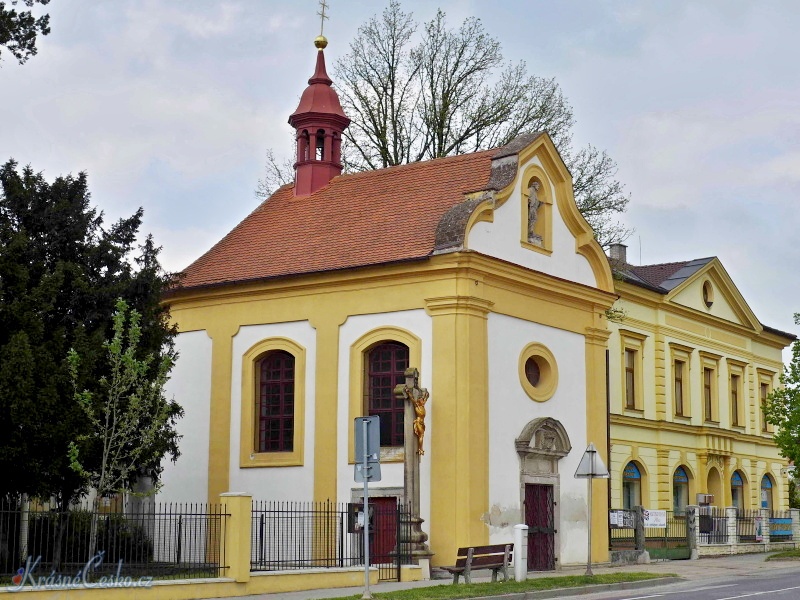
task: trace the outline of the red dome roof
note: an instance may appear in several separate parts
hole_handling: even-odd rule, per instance
[[[316,68],[312,77],[308,80],[309,86],[304,90],[297,108],[289,118],[289,123],[293,126],[300,124],[301,117],[307,116],[317,118],[326,116],[333,117],[335,121],[340,121],[342,128],[346,127],[349,121],[342,108],[336,91],[331,87],[332,83],[326,72],[324,53],[320,48],[317,54]]]

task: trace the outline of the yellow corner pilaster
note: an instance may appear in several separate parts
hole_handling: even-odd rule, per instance
[[[606,395],[606,351],[610,333],[608,329],[599,327],[588,327],[585,333],[587,435],[587,439],[594,443],[605,465],[610,466],[608,451],[608,413]],[[592,510],[592,557],[595,562],[605,562],[609,561],[608,548],[609,544],[608,537],[608,479],[599,479],[594,483]]]
[[[437,457],[431,465],[431,481],[435,482],[431,490],[431,549],[435,554],[433,564],[454,564],[457,548],[470,545],[484,545],[488,543],[488,528],[480,518],[488,509],[488,347],[487,316],[492,303],[481,298],[461,295],[426,299],[426,308],[432,319],[433,341],[433,362],[432,385],[435,396],[429,406],[434,434],[431,441],[431,455]]]

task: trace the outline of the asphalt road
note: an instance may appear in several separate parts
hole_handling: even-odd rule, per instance
[[[658,588],[648,588],[636,590],[607,592],[559,597],[564,598],[607,600],[719,600],[733,600],[753,598],[800,599],[800,565],[796,571],[775,573],[768,575],[738,575],[706,581],[698,580],[682,582]],[[681,569],[675,569],[679,574]]]

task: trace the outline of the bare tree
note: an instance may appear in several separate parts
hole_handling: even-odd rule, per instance
[[[467,18],[457,29],[447,25],[445,13],[439,9],[432,20],[420,26],[411,13],[402,12],[399,0],[391,0],[383,12],[362,24],[346,55],[336,62],[333,78],[344,110],[352,122],[344,134],[343,155],[345,170],[356,171],[382,168],[406,163],[466,153],[504,145],[522,133],[547,130],[574,176],[576,202],[603,246],[626,239],[632,232],[614,220],[614,216],[625,211],[630,198],[616,177],[616,163],[604,152],[590,146],[573,153],[571,143],[574,121],[572,108],[555,80],[529,75],[525,62],[511,63],[504,60],[500,42],[486,32],[479,18]],[[278,164],[269,151],[265,182],[286,183],[292,180],[286,165]],[[272,187],[260,185],[262,193]]]
[[[264,178],[259,180],[255,193],[256,197],[265,200],[280,186],[290,183],[294,180],[294,168],[292,159],[286,159],[281,161],[276,157],[272,148],[269,148],[266,153],[265,174]]]

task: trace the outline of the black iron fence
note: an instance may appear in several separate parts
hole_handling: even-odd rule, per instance
[[[645,547],[649,552],[651,559],[687,559],[691,556],[688,540],[687,523],[685,512],[677,512],[670,510],[665,510],[666,518],[663,526],[645,527]]]
[[[635,531],[636,519],[636,514],[634,510],[628,509],[611,509],[609,516],[609,541],[611,550],[631,550],[636,549]]]
[[[738,538],[740,543],[748,543],[759,542],[763,540],[762,529],[762,522],[761,511],[758,509],[741,509],[737,511],[737,530]]]
[[[636,510],[630,509],[612,509],[609,516],[610,532],[609,538],[611,550],[647,550],[651,559],[689,559],[690,553],[686,520],[684,513],[676,513],[670,510],[661,511],[644,511],[640,513]],[[637,527],[641,527],[642,534],[637,548],[636,531]],[[650,518],[644,516],[649,512]],[[641,517],[642,523],[637,522]]]
[[[55,572],[71,576],[82,572],[89,582],[110,574],[130,578],[175,579],[202,577],[216,577],[225,566],[224,543],[226,514],[219,504],[166,504],[144,503],[135,510],[109,512],[102,507],[78,508],[62,512],[49,509],[40,503],[15,500],[0,500],[0,584],[10,584],[12,576],[20,574],[20,569],[33,568],[33,579]]]
[[[728,528],[728,521],[726,509],[712,506],[701,506],[699,510],[698,521],[698,530],[702,540],[709,544],[725,544],[729,543]]]
[[[252,511],[251,570],[257,571],[294,570],[316,568],[350,567],[364,565],[365,560],[363,528],[369,523],[370,565],[378,568],[380,580],[400,580],[400,565],[410,563],[410,510],[393,499],[370,499],[368,520],[364,518],[362,503],[319,503],[254,501]]]

